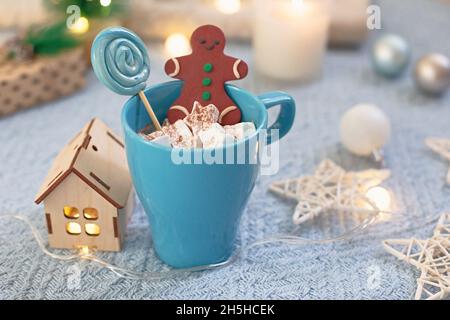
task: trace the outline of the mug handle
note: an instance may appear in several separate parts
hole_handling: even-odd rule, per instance
[[[292,126],[295,118],[296,106],[294,99],[286,93],[281,91],[274,91],[257,96],[262,102],[265,106],[267,110],[275,106],[280,105],[280,112],[276,120],[267,130],[267,145],[272,143],[283,137],[288,133]],[[272,129],[278,129],[279,133],[278,137],[276,136],[272,137]]]

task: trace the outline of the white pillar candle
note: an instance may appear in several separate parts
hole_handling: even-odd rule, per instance
[[[280,0],[276,1],[270,0],[257,0],[255,4],[255,16],[253,44],[254,48],[254,61],[259,72],[270,77],[283,80],[292,80],[309,81],[320,75],[322,63],[328,37],[330,19],[329,0]]]

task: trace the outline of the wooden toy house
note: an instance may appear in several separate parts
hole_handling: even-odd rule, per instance
[[[37,204],[44,202],[46,220],[48,230],[49,246],[56,248],[76,248],[86,246],[99,250],[120,251],[128,220],[133,208],[133,196],[131,179],[128,170],[124,146],[121,140],[102,122],[98,119],[92,119],[63,149],[57,157],[35,200]]]

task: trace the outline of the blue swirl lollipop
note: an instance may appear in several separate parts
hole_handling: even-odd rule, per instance
[[[138,94],[142,100],[157,130],[161,129],[160,125],[143,91],[146,86],[146,82],[150,74],[150,69],[149,60],[146,48],[142,40],[133,32],[125,28],[119,27],[112,27],[102,30],[96,37],[93,43],[91,51],[91,60],[94,71],[99,80],[106,86],[113,91],[122,95],[134,95]]]

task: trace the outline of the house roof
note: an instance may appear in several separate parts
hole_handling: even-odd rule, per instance
[[[132,186],[127,164],[123,141],[111,131],[101,120],[94,118],[63,148],[56,158],[35,199],[37,204],[44,200],[69,174],[74,173],[83,181],[104,198],[117,208],[123,208],[126,204],[127,199]]]

